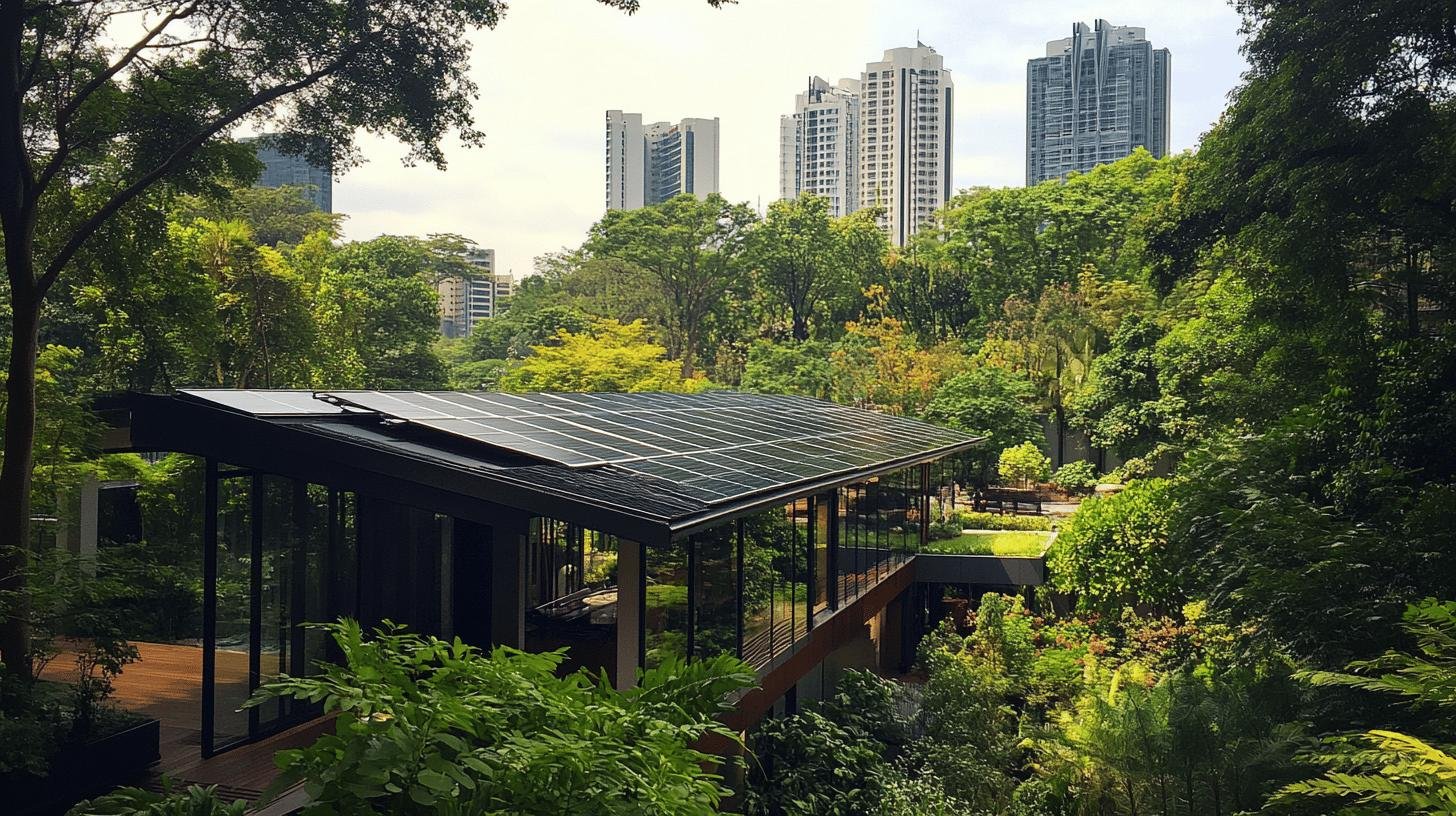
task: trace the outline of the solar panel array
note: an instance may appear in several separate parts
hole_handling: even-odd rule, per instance
[[[304,416],[342,414],[344,409],[317,399],[312,391],[302,390],[190,389],[181,389],[180,393],[237,411],[257,416]]]
[[[964,446],[975,440],[963,433],[913,420],[855,409],[816,400],[725,391],[696,394],[504,394],[500,393],[339,391],[320,394],[320,398],[572,468],[609,466],[671,482],[687,495],[709,503],[901,459]]]

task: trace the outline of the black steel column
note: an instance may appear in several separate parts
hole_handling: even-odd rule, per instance
[[[259,687],[261,680],[262,587],[263,579],[262,561],[263,557],[262,534],[263,498],[261,477],[255,473],[250,478],[250,586],[249,591],[250,613],[249,638],[249,690],[250,694]],[[259,735],[261,714],[259,707],[248,707],[248,726],[250,739]]]
[[[205,459],[203,525],[203,576],[202,623],[203,631],[201,715],[201,750],[204,757],[212,757],[215,738],[215,704],[217,603],[218,471],[216,460]]]

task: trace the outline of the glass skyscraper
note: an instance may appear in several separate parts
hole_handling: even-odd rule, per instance
[[[267,136],[260,139],[249,140],[255,147],[257,157],[264,166],[256,186],[273,187],[293,186],[304,188],[305,195],[323,212],[332,212],[332,167],[318,165],[301,156],[282,153],[268,141]]]
[[[1048,42],[1045,57],[1029,60],[1027,72],[1026,183],[1032,185],[1123,158],[1141,145],[1157,158],[1169,152],[1170,133],[1169,114],[1170,51],[1151,47],[1143,28],[1114,26],[1099,18],[1093,28],[1078,22],[1069,38]]]

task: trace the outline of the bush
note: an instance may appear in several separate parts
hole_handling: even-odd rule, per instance
[[[1175,563],[1168,550],[1168,524],[1172,501],[1171,489],[1165,480],[1139,480],[1118,494],[1088,499],[1073,514],[1049,550],[1048,569],[1057,591],[1077,593],[1079,608],[1098,611],[1116,617],[1126,605],[1172,613],[1181,607]]]
[[[785,718],[769,718],[760,723],[750,741],[757,761],[750,764],[743,811],[750,816],[777,816],[784,814],[870,814],[878,811],[887,767],[882,758],[881,747],[863,733],[843,727],[817,712],[805,712]]]
[[[164,783],[164,792],[158,793],[132,787],[123,787],[109,794],[79,803],[68,812],[67,816],[244,816],[249,805],[245,800],[225,801],[218,796],[215,786],[190,786],[174,793],[169,783]]]
[[[1001,453],[998,462],[998,472],[1003,480],[1025,486],[1034,481],[1040,481],[1050,477],[1050,458],[1045,455],[1034,442],[1024,442],[1018,445],[1004,449]]]
[[[312,799],[304,815],[381,812],[407,816],[453,811],[472,813],[558,814],[568,802],[574,812],[601,814],[657,813],[681,816],[713,814],[728,792],[709,770],[718,759],[691,747],[707,735],[738,739],[714,718],[726,710],[725,695],[753,684],[756,675],[742,662],[728,656],[687,664],[675,659],[640,674],[637,688],[620,693],[586,671],[557,677],[566,650],[534,655],[503,647],[486,654],[466,644],[413,635],[391,624],[366,639],[358,623],[348,620],[326,626],[344,656],[344,665],[324,665],[317,677],[280,679],[265,685],[249,703],[250,707],[280,697],[323,704],[325,712],[339,712],[335,731],[305,749],[280,751],[275,758],[282,771],[271,792],[304,782]]]
[[[821,704],[822,713],[841,726],[862,732],[888,748],[897,749],[907,741],[913,725],[903,713],[900,705],[902,684],[882,678],[870,670],[849,669],[841,676],[835,694]]]
[[[1051,476],[1051,484],[1058,489],[1070,493],[1090,490],[1096,487],[1099,481],[1099,477],[1095,466],[1091,462],[1083,460],[1066,463]]]
[[[962,529],[959,519],[951,519],[932,521],[928,528],[928,537],[931,541],[948,540],[961,535]]]
[[[970,511],[962,511],[959,515],[959,526],[964,529],[1020,531],[1051,531],[1052,525],[1050,518],[1039,516],[1021,516]]]
[[[1000,669],[1017,692],[1023,691],[1029,677],[1034,651],[1031,620],[1019,597],[989,592],[982,595],[975,617],[975,627],[970,637],[970,642],[977,655]]]

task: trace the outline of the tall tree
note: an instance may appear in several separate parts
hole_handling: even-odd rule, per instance
[[[697,355],[703,345],[707,321],[742,274],[740,259],[749,226],[756,220],[747,204],[731,204],[716,193],[701,199],[686,192],[662,203],[635,210],[612,210],[593,227],[585,249],[593,255],[628,261],[647,272],[664,302],[665,331],[668,353],[680,362],[684,378],[695,372]]]
[[[752,266],[759,289],[775,307],[788,310],[791,336],[799,342],[810,339],[810,316],[826,313],[825,302],[836,293],[844,289],[848,280],[848,271],[838,232],[829,213],[829,199],[805,193],[798,198],[778,201],[771,204],[762,222],[751,231],[746,248],[748,263]]]
[[[469,145],[482,142],[470,116],[477,88],[467,73],[470,31],[497,24],[505,6],[498,0],[430,0],[370,2],[347,0],[184,0],[135,3],[124,0],[3,0],[0,4],[0,219],[11,310],[5,429],[6,451],[0,475],[0,589],[10,602],[0,634],[0,653],[11,676],[28,677],[25,582],[34,438],[36,365],[42,305],[59,279],[93,252],[120,213],[156,205],[177,192],[201,192],[219,165],[238,181],[258,171],[250,150],[227,136],[244,121],[276,130],[280,146],[345,166],[357,159],[353,136],[358,128],[395,136],[411,147],[409,158],[444,166],[441,138],[454,131]],[[638,0],[600,0],[631,12]]]

